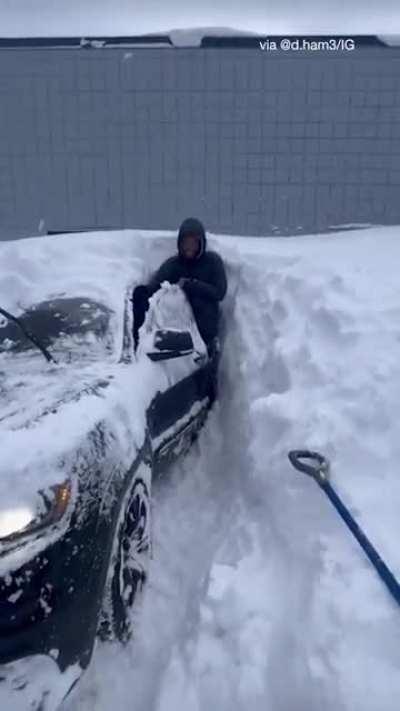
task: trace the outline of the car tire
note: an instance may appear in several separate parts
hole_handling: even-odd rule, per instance
[[[99,620],[98,637],[103,641],[116,639],[125,643],[132,636],[131,621],[131,609],[134,603],[138,603],[146,578],[146,572],[150,551],[150,521],[151,505],[148,487],[143,479],[136,477],[128,494],[126,495],[120,511],[116,527],[108,572],[104,590],[103,603]]]

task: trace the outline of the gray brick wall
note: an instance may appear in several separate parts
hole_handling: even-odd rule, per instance
[[[0,49],[0,237],[35,234],[44,229],[120,227],[175,229],[184,217],[192,214],[201,217],[210,231],[254,235],[295,233],[304,230],[321,230],[344,223],[400,223],[400,48],[364,48],[350,52],[270,52],[239,48],[121,48],[92,50],[72,49]]]

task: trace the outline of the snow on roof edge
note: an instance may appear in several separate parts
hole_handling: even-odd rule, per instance
[[[385,43],[388,46],[399,46],[400,44],[400,33],[398,34],[380,34],[376,35],[378,39]]]
[[[173,28],[163,31],[155,32],[147,32],[129,36],[114,35],[92,34],[69,36],[54,34],[50,36],[0,36],[0,47],[15,46],[32,46],[36,44],[55,47],[62,46],[96,48],[121,46],[130,47],[200,47],[205,38],[235,38],[239,39],[268,37],[273,38],[297,36],[305,37],[328,38],[327,34],[323,32],[301,32],[297,34],[290,32],[284,33],[256,31],[231,27],[207,26],[183,28]],[[400,34],[374,34],[352,33],[348,30],[345,32],[334,32],[328,37],[350,37],[375,40],[389,47],[400,46]]]
[[[171,41],[174,46],[200,46],[204,37],[214,36],[219,37],[223,36],[230,37],[257,37],[262,35],[264,33],[258,33],[254,31],[242,30],[236,28],[212,26],[208,27],[178,28],[168,30],[167,33]]]

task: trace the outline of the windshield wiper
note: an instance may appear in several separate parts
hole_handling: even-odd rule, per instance
[[[37,337],[28,330],[25,327],[20,319],[14,316],[5,310],[0,307],[0,314],[4,315],[8,319],[16,323],[20,328],[24,334],[42,353],[45,357],[48,362],[52,362],[57,363],[57,362]]]

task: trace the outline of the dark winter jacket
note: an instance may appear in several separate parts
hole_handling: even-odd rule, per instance
[[[184,290],[191,305],[200,334],[205,342],[209,343],[218,333],[219,317],[219,303],[225,296],[227,289],[227,283],[224,265],[220,256],[215,251],[207,251],[206,237],[203,229],[201,235],[201,248],[196,260],[186,260],[180,251],[180,244],[182,236],[181,231],[178,237],[178,254],[166,260],[160,267],[151,280],[148,286],[148,292],[150,296],[159,289],[162,282],[167,281],[173,284],[178,282],[182,277],[191,280],[184,283]]]

